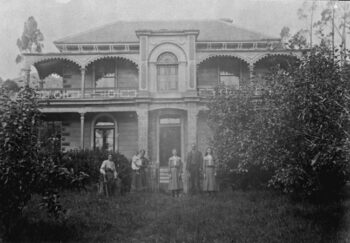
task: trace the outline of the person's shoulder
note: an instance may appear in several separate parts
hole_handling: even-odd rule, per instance
[[[109,162],[107,161],[109,160],[103,160],[102,165],[103,165]]]

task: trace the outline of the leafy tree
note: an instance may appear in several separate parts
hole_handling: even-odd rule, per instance
[[[42,206],[46,207],[49,214],[58,218],[64,212],[59,202],[59,191],[64,188],[72,188],[80,186],[82,181],[87,175],[79,173],[74,175],[66,169],[58,165],[50,155],[46,156],[39,156],[38,129],[40,125],[40,114],[35,96],[35,92],[27,86],[19,91],[16,99],[10,99],[7,89],[0,88],[0,222],[7,237],[9,237],[11,230],[16,223],[22,216],[22,211],[34,193],[42,194]]]
[[[28,19],[24,24],[24,29],[21,37],[17,39],[17,45],[20,51],[20,53],[29,52],[29,53],[34,52],[38,52],[40,53],[42,51],[43,45],[42,41],[44,40],[44,37],[42,33],[38,28],[38,24],[33,16],[32,16],[28,18]],[[21,54],[16,57],[16,63],[17,63],[21,62],[23,58]]]
[[[349,67],[341,65],[339,61],[333,59],[331,50],[324,46],[314,48],[299,61],[285,69],[277,67],[266,76],[265,92],[257,99],[253,91],[255,87],[247,87],[235,93],[218,92],[209,105],[209,118],[214,129],[214,138],[213,145],[217,151],[223,174],[230,170],[235,170],[242,174],[248,175],[251,170],[269,171],[272,175],[269,179],[269,185],[290,194],[326,200],[339,193],[349,174],[347,159],[349,148],[348,120],[349,108]],[[257,179],[250,176],[251,181]]]
[[[8,79],[6,81],[2,83],[2,87],[10,91],[16,92],[19,91],[19,87],[17,83],[15,81]]]

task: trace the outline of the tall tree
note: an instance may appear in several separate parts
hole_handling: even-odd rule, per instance
[[[315,12],[318,6],[316,1],[314,0],[312,1],[304,1],[304,2],[301,8],[299,8],[297,13],[300,20],[304,20],[306,23],[306,28],[299,31],[305,32],[303,33],[308,33],[309,37],[309,47],[312,47],[313,43],[313,30],[314,24]]]
[[[24,29],[21,37],[17,39],[17,45],[19,49],[21,54],[19,54],[16,58],[16,63],[17,63],[21,62],[23,58],[22,54],[24,53],[41,52],[44,46],[42,42],[44,39],[44,37],[38,26],[37,22],[33,16],[32,16],[28,18],[28,19],[24,24]]]
[[[334,0],[328,2],[325,7],[321,12],[321,18],[315,22],[314,26],[317,30],[316,33],[321,39],[325,43],[330,43],[334,53],[335,46],[340,42],[342,52],[340,57],[344,62],[346,58],[346,48],[347,36],[350,32],[349,33],[350,27],[350,14],[349,3],[344,1],[345,2],[335,1]]]

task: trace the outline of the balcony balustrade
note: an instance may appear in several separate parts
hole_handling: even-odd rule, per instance
[[[232,88],[228,87],[223,87],[216,91],[214,88],[199,88],[198,91],[198,96],[202,98],[209,98],[214,96],[218,94],[232,95],[237,94],[237,89]],[[264,91],[265,90],[261,87],[257,87],[254,91],[254,96],[258,97],[262,95]]]
[[[42,89],[37,91],[39,99],[54,99],[58,100],[63,99],[111,99],[115,98],[128,99],[135,98],[138,93],[136,89],[125,89],[103,88],[86,88],[83,96],[80,88],[73,89],[75,88],[68,89],[58,88],[56,89]]]

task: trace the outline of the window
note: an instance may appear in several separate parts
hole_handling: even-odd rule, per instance
[[[98,88],[113,88],[115,87],[116,79],[116,71],[115,73],[116,67],[115,62],[110,60],[103,60],[98,62],[97,61],[95,68],[95,87]]]
[[[178,88],[178,62],[177,58],[174,54],[167,52],[162,54],[158,57],[157,64],[157,74],[158,90],[160,91],[177,90]]]
[[[233,71],[228,69],[220,67],[219,78],[220,83],[225,84],[223,85],[228,86],[231,88],[238,90],[239,88],[239,76],[236,75]]]
[[[97,120],[95,124],[94,131],[94,148],[106,151],[114,151],[115,145],[115,125],[114,121],[110,118],[106,117],[102,117]]]

